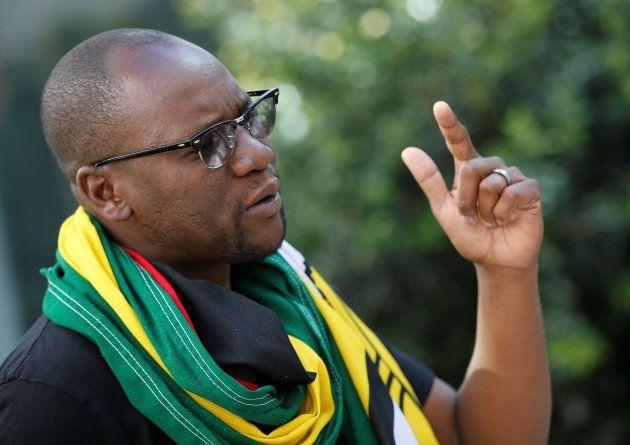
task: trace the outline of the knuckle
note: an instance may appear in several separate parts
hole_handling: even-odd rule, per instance
[[[495,165],[501,166],[505,166],[505,163],[501,157],[497,156],[492,156],[487,158],[486,158],[490,164]]]
[[[541,188],[540,184],[537,180],[530,178],[526,178],[526,179],[521,182],[520,181],[521,186],[523,189],[525,191],[529,194],[539,195],[541,192]]]
[[[529,181],[536,192],[539,193],[541,192],[541,186],[538,180],[529,178],[528,181]]]
[[[459,127],[459,133],[461,141],[463,141],[469,139],[469,133],[466,127],[460,123],[458,121]]]
[[[461,165],[459,172],[460,176],[464,178],[467,178],[476,174],[475,172],[476,170],[474,166],[474,163],[475,159],[472,160],[468,161],[467,161]]]
[[[448,133],[446,136],[447,141],[452,144],[459,144],[463,142],[468,139],[468,132],[466,128],[458,122],[455,126],[450,128]]]
[[[484,164],[486,158],[480,156],[472,159],[468,161],[471,165],[473,167],[477,169]]]
[[[532,187],[533,191],[532,193],[534,198],[536,199],[540,199],[542,195],[542,189],[540,184],[537,180],[533,179],[531,179]]]
[[[493,183],[493,179],[489,177],[488,177],[480,183],[479,190],[480,193],[489,194],[496,194],[496,184]]]
[[[500,202],[498,202],[493,209],[493,214],[497,217],[504,216],[506,212],[507,213],[508,208],[504,203]]]
[[[489,174],[492,169],[504,166],[503,160],[499,157],[495,156],[489,157],[480,157],[473,159],[469,161],[472,165],[476,172],[480,176],[485,176]]]
[[[435,168],[430,171],[424,176],[417,180],[419,184],[424,184],[433,180],[438,177],[439,173],[439,169]]]
[[[479,208],[479,213],[482,215],[487,216],[491,213],[493,206],[486,202],[484,203],[480,203]]]
[[[447,142],[453,145],[457,145],[461,143],[464,139],[464,138],[459,135],[452,135],[450,134],[446,136],[446,138]]]
[[[507,202],[514,202],[516,199],[519,193],[514,187],[509,187],[505,188],[502,194],[502,199],[506,201]]]
[[[469,160],[469,166],[474,175],[480,177],[480,178],[485,176],[487,172],[487,168],[485,166],[487,158],[480,157]]]
[[[456,204],[459,210],[464,212],[468,212],[476,210],[476,206],[475,206],[468,201],[462,200],[458,200]]]

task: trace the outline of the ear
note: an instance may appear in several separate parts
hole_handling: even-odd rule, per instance
[[[78,169],[75,177],[76,191],[79,202],[85,205],[100,219],[115,222],[121,222],[129,219],[132,215],[132,210],[122,191],[124,190],[117,181],[115,176],[104,167],[83,166]]]

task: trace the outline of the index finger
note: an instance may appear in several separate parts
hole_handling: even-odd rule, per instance
[[[457,119],[455,114],[447,103],[442,101],[439,101],[434,104],[433,111],[435,118],[444,137],[448,148],[451,153],[457,161],[466,161],[479,156],[474,147],[467,130]]]

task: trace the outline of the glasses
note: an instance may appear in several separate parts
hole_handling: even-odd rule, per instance
[[[222,121],[214,124],[195,135],[187,141],[152,148],[112,157],[101,160],[93,164],[94,167],[99,167],[113,162],[145,156],[185,148],[191,148],[198,152],[199,156],[206,167],[210,169],[216,169],[224,165],[230,158],[236,146],[236,129],[240,125],[247,129],[251,136],[259,140],[263,140],[269,136],[274,128],[279,92],[279,87],[266,90],[248,91],[249,97],[258,97],[258,99],[248,106],[244,113],[235,119]]]

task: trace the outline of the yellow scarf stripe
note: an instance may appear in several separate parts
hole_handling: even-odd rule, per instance
[[[324,301],[319,297],[315,297],[314,300],[327,325],[333,334],[337,346],[342,353],[342,356],[349,374],[361,401],[364,411],[369,413],[369,383],[367,373],[367,368],[364,366],[356,366],[356,364],[365,362],[365,348],[362,339],[357,335],[355,331],[348,330],[339,313],[334,310]]]
[[[420,444],[425,445],[438,445],[438,441],[420,407],[418,398],[408,380],[391,354],[376,335],[363,323],[319,274],[312,266],[310,276],[315,285],[323,294],[327,301],[325,301],[314,293],[311,287],[307,285],[320,311],[332,333],[366,412],[369,414],[369,387],[365,357],[366,351],[375,362],[376,355],[380,355],[379,368],[379,374],[384,384],[391,372],[394,377],[390,390],[390,394],[397,403],[403,386],[407,394],[400,407]],[[363,366],[356,366],[359,362]]]
[[[61,255],[68,264],[87,281],[91,284],[121,320],[133,336],[167,374],[168,370],[150,341],[133,309],[119,288],[97,231],[84,209],[80,206],[76,212],[63,223],[59,235],[58,245]]]

